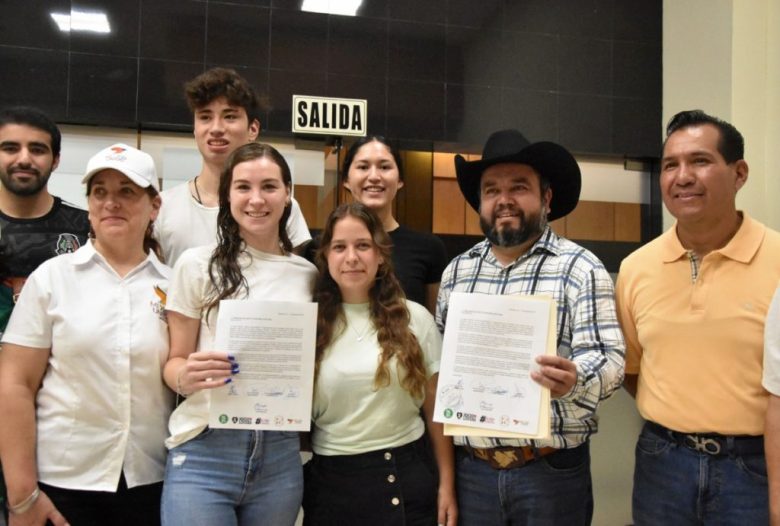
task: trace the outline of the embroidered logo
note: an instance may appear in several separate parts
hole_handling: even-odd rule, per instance
[[[127,160],[127,156],[123,153],[127,151],[125,148],[118,146],[114,146],[109,149],[114,153],[107,154],[105,158],[106,161],[115,161],[122,162]]]
[[[154,285],[154,292],[158,299],[155,301],[151,301],[150,304],[154,313],[157,314],[160,320],[167,323],[167,319],[165,311],[166,302],[167,298],[167,292],[158,285]]]
[[[60,255],[75,252],[80,246],[77,236],[71,233],[63,233],[59,234],[55,249],[55,254]]]

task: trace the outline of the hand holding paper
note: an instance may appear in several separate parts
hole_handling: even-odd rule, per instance
[[[239,372],[239,367],[234,357],[223,352],[208,351],[190,353],[178,374],[177,387],[182,394],[190,395],[197,391],[204,389],[211,389],[222,386],[230,381],[231,377]]]
[[[577,374],[576,365],[570,360],[559,356],[545,355],[536,356],[536,363],[540,365],[540,369],[530,373],[532,379],[544,387],[550,389],[551,398],[559,398],[569,393],[575,384],[577,379]]]

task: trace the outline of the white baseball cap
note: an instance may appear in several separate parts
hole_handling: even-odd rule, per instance
[[[153,159],[150,155],[137,149],[122,143],[117,143],[102,150],[89,159],[87,166],[87,171],[81,183],[85,184],[97,173],[106,169],[114,169],[124,174],[134,183],[143,189],[150,186],[159,192],[159,184]]]

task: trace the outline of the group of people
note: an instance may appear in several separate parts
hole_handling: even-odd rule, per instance
[[[568,215],[579,203],[581,171],[571,152],[552,142],[530,143],[518,130],[502,130],[489,136],[479,161],[455,157],[457,180],[467,203],[477,211],[485,239],[448,263],[440,239],[402,227],[393,215],[394,198],[404,182],[400,153],[383,137],[369,136],[354,143],[344,157],[342,178],[354,201],[335,208],[314,243],[294,197],[291,169],[277,149],[256,141],[260,131],[258,96],[234,70],[214,68],[191,80],[186,89],[203,170],[189,182],[161,192],[152,157],[130,146],[117,143],[90,158],[84,178],[89,211],[81,211],[48,194],[46,184],[60,157],[60,131],[43,113],[25,107],[0,111],[0,296],[2,343],[0,354],[0,458],[6,484],[10,526],[54,524],[293,525],[303,505],[305,525],[390,524],[397,525],[590,524],[593,511],[589,440],[598,430],[597,406],[624,383],[647,422],[637,442],[633,507],[635,524],[764,524],[780,522],[780,301],[769,304],[780,280],[780,235],[736,209],[735,196],[749,175],[742,137],[732,125],[698,111],[681,112],[670,122],[662,155],[660,190],[676,225],[623,261],[616,286],[596,255],[553,232],[548,222]],[[556,356],[540,356],[529,377],[551,391],[551,434],[547,440],[443,435],[443,426],[431,418],[451,293],[548,295],[556,307]],[[219,302],[226,298],[318,302],[310,461],[301,467],[299,433],[209,428],[209,394],[241,374],[240,358],[214,347]]]

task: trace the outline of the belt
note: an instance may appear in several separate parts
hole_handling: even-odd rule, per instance
[[[517,468],[521,467],[542,457],[555,453],[558,449],[550,447],[537,448],[530,446],[516,447],[506,446],[491,448],[476,448],[469,446],[462,446],[472,457],[487,462],[492,468],[501,470]]]
[[[674,431],[651,421],[647,421],[644,427],[650,431],[679,445],[695,451],[715,456],[732,454],[738,455],[764,454],[764,441],[763,436],[741,435],[727,436],[714,433],[686,433]]]

